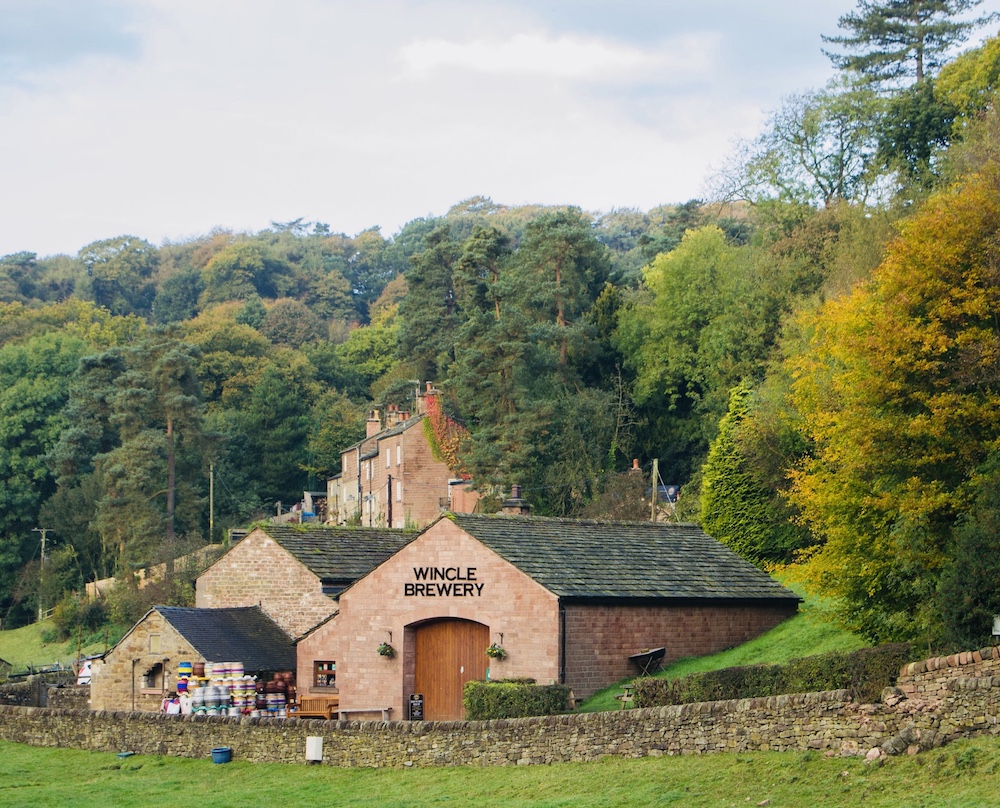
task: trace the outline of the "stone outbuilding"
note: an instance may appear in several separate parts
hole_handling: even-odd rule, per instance
[[[663,649],[663,662],[721,651],[762,634],[797,611],[799,597],[696,527],[687,525],[451,514],[438,520],[339,596],[339,609],[297,642],[299,692],[338,694],[342,713],[359,718],[410,718],[418,708],[426,721],[462,718],[462,687],[470,679],[531,677],[540,683],[564,683],[580,698],[638,671],[637,662],[647,661],[649,650]],[[490,645],[502,649],[494,659],[485,654]]]
[[[196,582],[196,606],[202,608],[258,606],[291,637],[299,637],[333,614],[337,607],[334,599],[348,586],[374,569],[415,537],[415,532],[384,529],[265,524],[256,528],[200,575]]]
[[[294,670],[295,652],[292,639],[258,607],[207,609],[155,606],[100,660],[94,660],[91,684],[91,710],[158,711],[166,694],[175,689],[178,662],[242,662],[248,674],[269,674],[279,670]]]

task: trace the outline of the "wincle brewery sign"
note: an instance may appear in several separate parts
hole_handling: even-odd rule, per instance
[[[419,597],[466,597],[481,596],[485,584],[476,580],[476,567],[413,567],[415,581],[404,583],[404,596]]]

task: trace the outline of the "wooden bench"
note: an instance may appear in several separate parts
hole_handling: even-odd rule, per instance
[[[339,696],[331,696],[329,697],[303,697],[298,700],[298,704],[289,709],[289,716],[301,718],[321,718],[333,721],[339,708]]]
[[[389,721],[392,707],[368,708],[361,708],[339,709],[338,714],[340,720],[349,720],[348,715],[356,713],[381,713],[382,721]]]
[[[616,695],[615,699],[620,701],[621,705],[620,709],[626,709],[626,705],[627,703],[630,707],[633,700],[633,688],[630,686],[625,686],[623,693]]]

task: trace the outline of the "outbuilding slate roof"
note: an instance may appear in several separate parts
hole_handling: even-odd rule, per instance
[[[452,514],[447,517],[477,540],[559,597],[585,599],[681,599],[798,600],[798,596],[694,525],[637,522],[611,522],[533,517],[469,515]]]
[[[296,653],[291,638],[256,606],[235,608],[197,608],[157,606],[156,610],[176,630],[208,661],[241,661],[248,672],[294,669],[296,664]]]
[[[318,577],[326,587],[342,589],[366,575],[401,549],[416,537],[417,532],[392,529],[275,525],[267,524],[259,528]]]

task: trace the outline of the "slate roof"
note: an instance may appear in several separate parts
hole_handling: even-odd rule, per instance
[[[370,572],[397,552],[416,537],[417,532],[394,529],[275,525],[267,524],[260,528],[277,543],[311,571],[318,576],[328,594],[335,594]]]
[[[341,450],[341,454],[353,451],[369,441],[376,440],[375,446],[368,455],[362,456],[373,456],[378,454],[377,442],[385,438],[391,437],[401,433],[416,425],[424,420],[426,414],[417,414],[406,420],[402,421],[387,429],[366,437],[345,449]]]
[[[213,609],[157,606],[155,610],[175,629],[209,662],[242,661],[247,672],[269,671],[294,669],[296,665],[296,654],[292,639],[256,606],[250,607]]]
[[[582,599],[679,599],[798,600],[798,596],[695,526],[641,522],[609,522],[531,517],[468,515],[452,514],[446,517],[493,551],[559,597]]]

